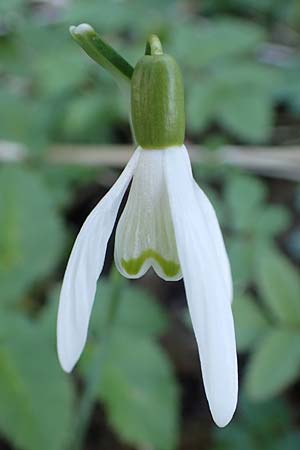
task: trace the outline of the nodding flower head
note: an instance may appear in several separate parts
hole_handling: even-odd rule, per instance
[[[151,266],[158,276],[167,281],[176,281],[183,278],[189,310],[200,356],[202,374],[205,390],[213,418],[218,426],[225,426],[231,419],[236,407],[238,386],[236,349],[233,319],[231,310],[232,282],[229,262],[217,218],[211,203],[193,178],[189,155],[183,143],[185,126],[183,85],[179,68],[173,58],[163,52],[157,36],[151,36],[146,47],[146,53],[136,65],[131,80],[131,111],[133,130],[138,146],[119,178],[86,219],[77,237],[68,262],[61,291],[57,327],[57,342],[59,359],[64,370],[70,372],[78,360],[86,342],[89,322],[98,280],[102,270],[108,241],[112,232],[123,196],[132,180],[127,202],[117,225],[114,257],[116,266],[121,274],[128,278],[140,278]],[[101,280],[97,286],[101,290]]]

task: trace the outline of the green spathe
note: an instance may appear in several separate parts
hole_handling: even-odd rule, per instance
[[[177,275],[180,269],[180,265],[176,262],[163,258],[159,253],[151,249],[147,249],[140,254],[137,258],[132,258],[128,260],[122,259],[121,263],[125,271],[130,275],[136,275],[139,273],[142,266],[147,259],[154,259],[161,267],[165,275],[169,277],[173,277]]]
[[[141,58],[137,64],[134,70],[131,81],[131,106],[132,122],[136,140],[139,145],[145,149],[159,149],[182,145],[184,140],[185,128],[184,95],[183,85],[180,70],[175,60],[169,55],[163,54],[159,39],[155,36],[151,36],[148,41],[146,49],[146,55]]]
[[[114,49],[110,45],[103,41],[93,28],[88,24],[82,23],[77,26],[71,26],[69,30],[72,37],[92,59],[113,75],[116,80],[122,79],[130,83],[133,71],[133,67]]]

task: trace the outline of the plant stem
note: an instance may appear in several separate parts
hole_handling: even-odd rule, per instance
[[[152,36],[151,34],[147,40],[145,52],[146,55],[162,55],[163,53],[162,45],[158,36],[153,34]]]
[[[133,67],[118,53],[108,44],[104,42],[92,27],[87,24],[80,24],[79,26],[70,26],[70,32],[75,41],[77,42],[90,57],[113,75],[117,81],[124,80],[128,83],[130,83],[133,71]]]
[[[70,450],[81,450],[83,442],[87,432],[90,420],[97,397],[104,364],[108,353],[109,343],[111,337],[111,333],[117,313],[120,297],[120,276],[113,270],[110,278],[113,286],[106,325],[103,330],[100,346],[98,343],[97,350],[94,354],[89,373],[86,380],[86,387],[81,399],[77,416],[74,436],[70,446]]]

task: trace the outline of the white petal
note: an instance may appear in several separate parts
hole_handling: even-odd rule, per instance
[[[163,163],[165,150],[141,150],[140,158],[134,176],[127,203],[117,226],[115,245],[115,262],[120,273],[129,278],[137,278],[141,276],[152,266],[157,274],[165,280],[177,280],[181,278],[181,274],[176,245],[175,237],[163,168]]]
[[[195,186],[191,170],[189,158],[185,146],[178,148],[170,149],[165,152],[165,171],[180,263],[183,275],[189,308],[195,334],[199,349],[204,386],[213,418],[217,425],[225,426],[231,419],[236,407],[238,386],[236,347],[233,320],[230,301],[230,290],[224,276],[224,270],[219,270],[224,264],[224,255],[218,261],[218,255],[223,254],[223,244],[220,246],[220,239],[216,237],[216,229],[215,218],[207,208],[207,203],[195,193]]]
[[[227,291],[228,297],[232,302],[233,296],[233,292],[231,271],[227,253],[218,221],[215,211],[209,200],[205,194],[194,180],[194,187],[199,207],[202,211],[203,216],[206,218],[205,223],[208,235],[212,245],[212,250],[215,250],[215,255],[216,261],[219,266],[220,274],[223,276]]]
[[[86,342],[89,320],[96,290],[96,284],[103,267],[108,240],[111,235],[121,201],[131,179],[137,163],[140,152],[136,150],[126,167],[114,185],[88,216],[77,237],[68,262],[61,291],[57,323],[57,344],[58,354],[61,365],[66,372],[70,372],[78,360]]]

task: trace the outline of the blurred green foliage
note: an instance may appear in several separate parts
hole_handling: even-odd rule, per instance
[[[76,432],[76,419],[95,358],[101,357],[101,375],[94,400],[104,407],[107,422],[121,441],[136,448],[166,450],[179,449],[182,419],[179,382],[170,359],[158,340],[170,330],[171,315],[151,294],[124,281],[122,285],[119,308],[108,342],[102,338],[116,282],[112,276],[103,280],[96,299],[87,349],[74,377],[64,375],[58,365],[55,349],[55,322],[58,293],[56,286],[61,280],[74,233],[93,205],[90,196],[90,181],[106,184],[103,170],[48,165],[44,159],[51,145],[59,142],[95,144],[131,141],[128,119],[128,97],[117,91],[113,80],[78,48],[69,35],[68,26],[89,21],[96,30],[134,65],[143,52],[146,38],[150,33],[160,34],[165,50],[177,58],[182,68],[186,90],[187,140],[209,144],[283,144],[300,139],[295,129],[300,109],[300,64],[298,52],[300,14],[299,1],[257,0],[164,0],[88,0],[0,0],[0,140],[20,143],[26,147],[27,162],[0,166],[0,434],[10,447],[22,450],[68,450]],[[195,167],[200,185],[205,182],[225,233],[232,267],[236,295],[233,303],[239,350],[242,354],[242,401],[233,424],[225,430],[209,433],[210,439],[197,443],[197,447],[221,450],[296,450],[300,432],[288,396],[289,388],[299,381],[300,363],[300,298],[299,191],[293,183],[288,184],[290,199],[272,192],[272,183],[229,169]],[[78,210],[87,197],[89,202],[81,216]],[[299,408],[299,397],[296,393],[294,404]]]
[[[178,390],[172,367],[168,359],[157,343],[156,338],[166,331],[168,323],[166,315],[150,295],[143,290],[131,287],[124,283],[114,327],[107,351],[109,355],[105,363],[99,389],[99,397],[107,407],[110,422],[124,440],[134,444],[138,447],[151,446],[158,449],[167,450],[174,448],[177,441],[179,420],[178,415]],[[108,309],[112,286],[107,283],[103,283],[102,288],[97,295],[92,322],[92,332],[97,344],[102,345],[97,337],[104,325]]]
[[[30,288],[32,284],[45,277],[53,270],[64,250],[65,232],[62,220],[57,211],[51,194],[45,185],[43,178],[33,171],[16,167],[1,167],[0,172],[0,190],[1,194],[0,213],[0,272],[1,300],[10,304],[17,301]]]
[[[226,180],[224,192],[225,203],[223,215],[224,219],[223,222],[230,232],[230,236],[228,240],[228,249],[231,261],[234,281],[237,287],[241,288],[248,285],[256,276],[257,264],[266,250],[273,243],[273,238],[288,228],[289,222],[289,212],[283,205],[267,204],[267,194],[266,189],[263,183],[257,179],[253,177],[237,175],[232,175]]]
[[[17,448],[27,450],[37,450],[42,448],[46,450],[56,450],[65,449],[72,432],[72,425],[74,417],[74,390],[70,381],[58,366],[54,344],[55,322],[51,319],[51,333],[49,333],[49,321],[52,317],[48,315],[37,321],[33,321],[17,312],[12,313],[1,307],[1,326],[0,337],[1,341],[0,360],[0,433]]]
[[[33,150],[40,152],[52,141],[105,142],[113,140],[112,125],[127,123],[127,105],[115,92],[114,82],[75,46],[68,33],[68,25],[84,21],[89,22],[134,64],[142,53],[147,34],[155,32],[160,34],[167,51],[175,55],[181,64],[186,85],[188,130],[197,135],[213,123],[218,123],[221,129],[244,142],[264,142],[271,136],[274,106],[279,99],[293,111],[298,110],[299,98],[299,59],[292,51],[280,60],[274,49],[274,56],[269,57],[265,42],[270,38],[261,13],[273,16],[277,8],[285,22],[296,20],[294,15],[288,15],[285,10],[293,10],[294,1],[288,1],[280,8],[271,1],[262,8],[255,2],[250,2],[248,7],[239,2],[224,2],[228,7],[217,1],[203,2],[193,6],[189,1],[184,2],[134,0],[120,1],[106,0],[99,5],[98,0],[90,0],[88,4],[78,0],[69,5],[62,0],[60,7],[51,2],[32,3],[22,0],[15,2],[2,0],[0,9],[2,36],[0,42],[2,79],[0,93],[1,137],[25,142]],[[258,15],[256,23],[250,18],[226,15],[236,3],[237,10],[243,11],[248,8]],[[196,16],[206,11],[210,14],[207,18]],[[220,14],[215,17],[214,10]]]
[[[269,250],[264,253],[258,261],[257,273],[257,286],[262,305],[257,305],[254,298],[249,295],[244,295],[234,301],[234,311],[236,319],[237,335],[240,351],[253,350],[245,380],[247,391],[253,399],[266,399],[281,391],[298,378],[300,367],[300,276],[288,261],[274,250]]]
[[[258,406],[247,402],[243,397],[240,401],[240,411],[239,418],[229,427],[225,429],[215,431],[215,438],[216,444],[212,450],[278,450],[282,449],[291,450],[297,450],[299,443],[300,433],[293,428],[293,416],[286,403],[282,400],[276,401],[271,401]]]

